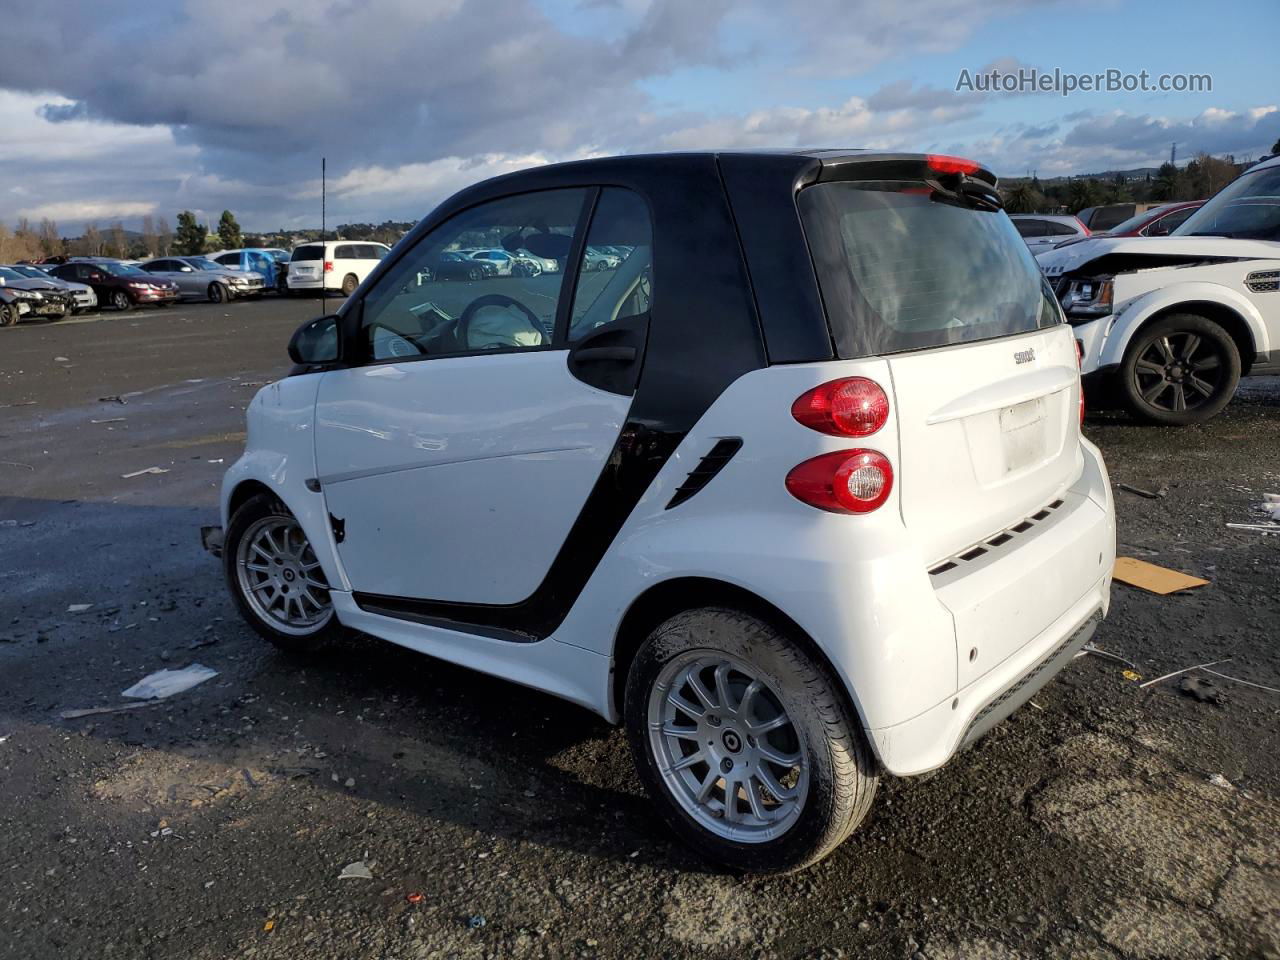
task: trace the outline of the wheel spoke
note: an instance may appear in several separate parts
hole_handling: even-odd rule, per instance
[[[703,751],[699,750],[684,757],[671,766],[671,772],[677,772],[689,768],[697,763],[706,761]]]
[[[746,780],[743,785],[753,815],[758,819],[764,821],[769,819],[769,815],[759,791],[757,778],[753,775]]]
[[[698,803],[705,803],[715,785],[720,780],[720,774],[714,767],[709,769],[707,773],[701,782],[699,789],[696,795],[696,799]]]
[[[717,696],[723,709],[727,711],[733,711],[732,700],[728,684],[729,664],[721,663],[714,668],[714,676]]]
[[[748,729],[750,733],[758,738],[762,735],[776,729],[791,723],[786,713],[781,713],[771,719],[758,724],[748,724]]]
[[[1175,356],[1169,338],[1167,336],[1159,338],[1157,345],[1166,362],[1171,363],[1175,362]]]
[[[1171,384],[1167,381],[1162,379],[1142,393],[1144,401],[1155,406],[1157,400]]]
[[[250,551],[260,556],[269,562],[274,559],[273,555],[266,550],[257,542],[250,545]]]
[[[1213,395],[1213,389],[1212,385],[1191,373],[1189,376],[1189,381],[1193,389],[1207,399]]]
[[[1164,373],[1164,368],[1162,365],[1146,359],[1139,359],[1136,365],[1137,369],[1142,372],[1154,374],[1163,377]]]
[[[1215,370],[1219,368],[1221,361],[1219,356],[1214,354],[1205,357],[1204,359],[1196,361],[1191,367],[1192,370],[1197,372],[1209,370]]]
[[[724,817],[727,822],[737,822],[740,818],[738,807],[738,780],[725,778],[724,787]]]
[[[699,736],[697,728],[693,727],[681,727],[671,724],[664,724],[662,728],[662,732],[665,736],[688,740],[697,741]]]
[[[783,753],[775,749],[763,739],[757,739],[756,752],[770,762],[780,766],[790,768],[800,763],[801,753]]]
[[[1181,359],[1184,364],[1190,362],[1191,358],[1201,343],[1201,339],[1198,335],[1192,334],[1188,334],[1184,344]]]
[[[761,767],[756,770],[756,775],[767,790],[776,798],[781,801],[794,799],[798,794],[795,788],[783,787],[774,775],[765,767]]]
[[[688,683],[698,698],[706,709],[712,709],[717,706],[713,699],[711,694],[699,676],[695,668],[688,673]]]
[[[680,711],[690,717],[696,719],[701,718],[705,713],[704,709],[691,703],[681,696],[675,689],[668,693],[667,700]]]
[[[269,573],[270,568],[266,564],[254,563],[250,562],[245,564],[245,567],[249,570],[261,573]]]
[[[1186,405],[1185,389],[1181,383],[1176,383],[1173,385],[1174,391],[1174,411],[1185,411]]]

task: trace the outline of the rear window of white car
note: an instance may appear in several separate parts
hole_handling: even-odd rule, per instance
[[[841,357],[878,355],[1020,334],[1061,322],[1061,314],[1033,258],[1010,219],[1002,211],[983,209],[948,198],[921,181],[854,181],[815,184],[799,193],[798,202],[837,351]]]
[[[300,246],[292,252],[291,262],[323,260],[324,256],[324,246],[318,245],[314,245]]]

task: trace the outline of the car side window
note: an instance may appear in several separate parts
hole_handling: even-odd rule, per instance
[[[333,260],[339,260],[356,259],[355,252],[353,245],[340,245],[335,248],[333,256]]]
[[[1166,236],[1179,226],[1195,212],[1197,208],[1188,208],[1183,210],[1173,212],[1158,220],[1142,231],[1142,236]]]
[[[1040,220],[1030,220],[1020,219],[1013,222],[1020,236],[1027,238],[1041,237],[1046,235],[1045,222]]]
[[[1050,221],[1046,223],[1049,229],[1049,235],[1058,236],[1075,236],[1077,232],[1074,228],[1069,225]]]
[[[360,333],[361,348],[371,361],[489,351],[538,349],[553,346],[565,262],[583,214],[587,190],[577,188],[542,191],[494,200],[459,213],[420,239],[364,297]],[[471,258],[472,250],[495,248],[522,251],[509,272],[500,273],[495,261]]]
[[[218,263],[227,266],[238,266],[240,262],[240,254],[237,253],[233,254],[224,254],[216,258]]]
[[[651,219],[646,203],[639,195],[625,188],[608,187],[602,190],[588,231],[570,318],[569,341],[574,343],[599,327],[615,321],[648,314],[653,293],[653,239]]]

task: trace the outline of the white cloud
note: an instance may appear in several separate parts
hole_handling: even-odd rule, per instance
[[[35,220],[47,217],[54,220],[79,221],[110,219],[124,219],[144,216],[156,212],[157,204],[153,202],[137,202],[117,201],[91,202],[66,201],[51,203],[19,210],[19,215]]]

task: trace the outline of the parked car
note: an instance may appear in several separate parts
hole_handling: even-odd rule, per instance
[[[73,301],[71,292],[60,285],[50,277],[31,278],[9,267],[0,267],[0,284],[16,293],[19,300],[26,303],[29,309],[27,315],[52,319],[61,319],[72,311]]]
[[[260,273],[229,269],[205,257],[184,256],[152,259],[141,264],[141,269],[151,276],[177,284],[180,296],[205,300],[216,303],[238,298],[261,297],[267,284]]]
[[[1241,377],[1280,373],[1280,204],[1280,157],[1255,165],[1205,203],[1168,237],[1109,237],[1049,251],[1037,258],[1063,306],[1082,351],[1082,368],[1088,376],[1113,384],[1136,417],[1170,426],[1204,422],[1222,410],[1234,394]]]
[[[584,252],[583,266],[585,270],[597,270],[616,269],[620,264],[622,258],[615,254],[590,245]]]
[[[513,255],[503,250],[493,249],[484,249],[480,250],[467,251],[465,255],[468,259],[488,262],[495,267],[496,275],[503,276],[511,276],[515,269],[517,261]]]
[[[625,157],[538,167],[468,187],[425,217],[337,313],[302,325],[290,342],[293,374],[261,391],[248,407],[248,448],[223,479],[220,528],[205,529],[242,616],[265,638],[295,653],[315,649],[351,628],[566,698],[627,727],[642,782],[672,829],[705,856],[751,871],[792,870],[829,854],[867,815],[881,769],[899,777],[933,770],[1025,702],[1081,649],[1108,608],[1116,527],[1102,455],[1080,433],[1081,388],[1072,331],[1000,204],[994,176],[971,161],[936,156],[818,151]],[[567,264],[564,282],[514,277],[495,288],[414,280],[459,238],[485,232]],[[632,251],[614,270],[590,270],[591,254],[569,259],[571,236]]]
[[[177,284],[152,276],[133,265],[122,261],[104,258],[70,259],[49,269],[50,274],[59,279],[86,284],[91,287],[101,304],[108,304],[119,311],[143,304],[151,304],[162,307],[177,302],[179,295]]]
[[[1087,238],[1090,234],[1090,230],[1074,216],[1050,215],[1033,215],[1015,214],[1010,216],[1017,231],[1033,254],[1071,240]]]
[[[391,249],[379,243],[359,243],[344,241],[328,241],[303,244],[292,250],[288,271],[288,287],[290,291],[325,290],[339,290],[348,297]]]
[[[518,248],[512,252],[517,258],[533,263],[538,269],[538,273],[557,273],[561,271],[561,264],[559,260],[553,257],[541,257],[524,248]]]
[[[241,249],[220,251],[208,255],[208,259],[212,260],[227,269],[259,273],[265,280],[266,287],[281,293],[287,293],[287,275],[290,252],[277,248],[243,248]]]
[[[496,263],[486,260],[477,260],[458,251],[445,251],[423,262],[419,275],[422,282],[463,279],[475,281],[498,275],[498,268]]]
[[[28,292],[4,287],[0,284],[0,327],[13,326],[30,313],[32,303],[34,296]]]
[[[8,265],[8,269],[16,272],[27,278],[49,282],[61,289],[68,291],[72,297],[71,313],[81,313],[97,308],[97,296],[88,285],[60,280],[35,265],[27,264]]]
[[[1179,226],[1206,202],[1202,200],[1171,203],[1156,207],[1137,214],[1109,230],[1093,233],[1087,236],[1068,239],[1053,246],[1060,247],[1098,238],[1113,237],[1166,236]]]

